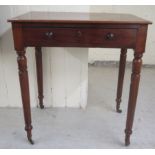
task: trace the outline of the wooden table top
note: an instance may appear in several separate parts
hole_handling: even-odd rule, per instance
[[[152,24],[150,21],[143,19],[134,15],[126,14],[121,14],[103,13],[84,13],[66,12],[30,12],[22,15],[8,20],[8,22],[21,22],[19,23],[29,22],[36,23],[34,22],[51,23],[91,23],[116,24]]]

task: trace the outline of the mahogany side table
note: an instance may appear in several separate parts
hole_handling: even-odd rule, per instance
[[[12,27],[14,43],[14,47],[17,53],[17,59],[19,71],[19,76],[21,91],[22,101],[24,113],[25,123],[25,129],[27,132],[27,137],[29,141],[33,144],[32,136],[31,132],[32,128],[31,121],[30,96],[29,91],[29,83],[27,67],[27,59],[25,55],[26,51],[26,47],[35,47],[36,63],[37,76],[38,88],[38,96],[39,100],[40,108],[44,108],[43,101],[43,84],[42,61],[42,52],[41,47],[66,47],[107,48],[121,48],[119,70],[117,91],[116,104],[116,111],[120,113],[121,112],[120,107],[122,92],[125,69],[127,49],[134,49],[134,57],[132,67],[130,90],[129,96],[127,117],[125,133],[125,144],[126,146],[130,144],[130,136],[132,133],[132,129],[137,98],[142,62],[142,57],[145,50],[145,45],[146,41],[148,24],[151,24],[151,22],[132,15],[124,14],[93,13],[87,13],[59,12],[55,13],[49,12],[31,12],[9,20],[8,21],[12,23]]]

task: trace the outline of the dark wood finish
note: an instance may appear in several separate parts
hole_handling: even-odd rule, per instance
[[[30,143],[33,144],[32,136],[31,129],[32,131],[31,118],[30,100],[29,87],[29,83],[27,67],[27,59],[25,54],[26,52],[23,43],[23,39],[22,29],[22,25],[17,23],[14,23],[12,26],[13,35],[14,43],[14,47],[16,51],[18,56],[17,58],[19,73],[19,78],[21,90],[21,94],[23,107],[24,116],[25,124],[25,129],[27,133],[27,137]]]
[[[43,96],[44,98],[43,93],[43,78],[42,63],[42,54],[41,47],[35,47],[35,51],[36,63],[37,79],[38,87],[38,96],[40,108],[43,109],[44,108],[43,101]]]
[[[29,88],[28,74],[27,69],[27,60],[25,54],[25,50],[21,51],[17,51],[17,55],[18,55],[17,59],[19,71],[19,76],[21,91],[22,100],[24,113],[25,125],[25,130],[27,131],[27,135],[28,139],[29,140],[31,144],[33,144],[31,130],[32,130],[31,119],[30,101]]]
[[[117,27],[113,29],[103,28],[89,28],[89,26],[88,26],[84,28],[75,28],[77,27],[69,28],[43,28],[47,25],[43,25],[45,26],[42,28],[23,28],[24,41],[24,45],[27,46],[44,46],[65,47],[100,47],[115,48],[126,47],[131,48],[135,47],[136,38],[136,34],[137,30],[136,29],[118,28],[117,30]],[[33,23],[32,25],[28,25],[32,27],[33,27]],[[111,35],[113,37],[108,37]]]
[[[100,24],[118,24],[122,23],[131,24],[151,24],[151,22],[143,19],[134,15],[128,14],[122,14],[104,13],[84,13],[66,12],[30,12],[25,14],[9,20],[7,21],[13,22],[17,22],[22,23],[20,22],[26,23],[30,23],[28,22],[35,23],[63,23],[61,24],[72,23],[81,24],[88,23],[93,24],[91,23]]]
[[[130,143],[130,136],[132,133],[132,129],[134,117],[135,111],[137,100],[138,92],[140,77],[142,62],[142,57],[145,50],[145,46],[147,33],[147,26],[143,25],[138,29],[137,36],[136,46],[135,48],[134,57],[132,65],[132,71],[131,78],[130,91],[129,95],[128,108],[126,124],[125,135],[126,133],[125,140],[125,144],[127,147]]]
[[[29,87],[28,78],[26,57],[24,48],[30,46],[34,46],[36,50],[36,62],[37,72],[38,90],[40,106],[43,107],[43,87],[42,64],[42,57],[41,48],[42,46],[53,47],[98,47],[117,48],[121,48],[121,54],[120,59],[119,72],[117,92],[117,100],[116,98],[117,106],[116,108],[119,113],[120,111],[120,105],[122,93],[124,74],[125,70],[126,54],[128,48],[135,50],[134,56],[131,79],[130,92],[128,104],[128,109],[126,125],[125,133],[126,135],[125,140],[125,144],[128,145],[130,144],[130,135],[131,135],[138,92],[138,88],[140,77],[140,73],[142,62],[142,56],[145,50],[145,46],[147,33],[148,24],[151,24],[151,22],[132,15],[122,14],[94,13],[60,13],[38,12],[32,12],[7,21],[12,22],[12,26],[15,50],[16,50],[18,55],[19,77],[20,81],[24,114],[26,128],[28,139],[32,144],[31,131],[32,127],[31,122],[30,104]]]
[[[125,132],[126,135],[125,140],[125,145],[129,145],[130,143],[130,136],[132,133],[132,129],[134,116],[136,104],[137,97],[138,93],[138,89],[140,77],[140,74],[142,62],[142,55],[141,53],[137,53],[135,52],[134,56],[132,72],[131,79],[130,89],[129,100],[128,107],[127,120]]]
[[[123,112],[122,111],[120,108],[121,99],[122,95],[123,86],[124,76],[125,71],[126,59],[127,49],[121,49],[120,59],[119,66],[118,82],[117,89],[116,105],[116,111],[119,113]]]

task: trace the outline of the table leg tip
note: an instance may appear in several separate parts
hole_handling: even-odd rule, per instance
[[[130,137],[127,136],[125,140],[125,146],[129,146],[130,144]]]
[[[32,139],[31,139],[28,139],[31,145],[32,144],[33,146],[34,142]]]
[[[121,109],[117,109],[118,114],[119,113],[122,113],[122,110]]]
[[[40,105],[40,109],[44,109],[44,105]]]
[[[130,142],[125,142],[125,146],[129,146],[130,144]]]

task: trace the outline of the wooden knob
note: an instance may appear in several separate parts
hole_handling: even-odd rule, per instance
[[[77,36],[80,37],[82,36],[82,32],[81,31],[77,31]]]
[[[53,32],[46,32],[45,35],[49,38],[51,38],[53,36]]]
[[[113,40],[115,37],[114,33],[109,33],[106,35],[106,39],[109,40]]]

